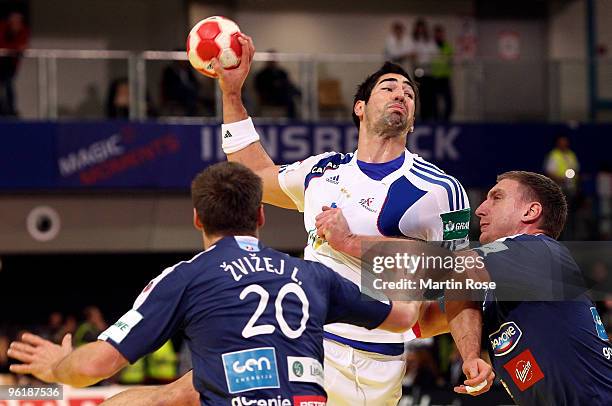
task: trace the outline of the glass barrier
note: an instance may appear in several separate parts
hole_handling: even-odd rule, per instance
[[[25,119],[92,119],[111,118],[141,120],[153,119],[184,122],[221,121],[220,94],[215,81],[197,73],[188,63],[184,52],[147,51],[143,52],[88,50],[27,50],[20,59],[14,83],[16,116]],[[589,121],[588,68],[583,60],[504,61],[489,59],[478,59],[473,61],[459,62],[453,66],[450,81],[452,100],[451,120],[460,122],[531,121]],[[246,107],[253,116],[272,119],[294,119],[306,121],[322,121],[350,120],[353,96],[358,84],[383,63],[381,55],[315,55],[257,52],[243,95]],[[597,86],[599,98],[612,100],[612,59],[601,59],[598,64]],[[0,86],[0,115],[11,116],[2,105],[7,88]],[[443,95],[430,95],[436,102],[441,113],[445,105]],[[285,91],[271,91],[270,83],[283,81]],[[0,51],[0,63],[12,57]],[[285,71],[286,77],[271,68],[275,65]],[[427,100],[427,94],[422,94],[421,101]]]

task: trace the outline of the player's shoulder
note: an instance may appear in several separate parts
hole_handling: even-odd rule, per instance
[[[349,163],[353,159],[354,153],[342,153],[333,151],[331,152],[327,152],[313,156],[311,161],[314,168],[320,168],[321,170],[332,169],[337,169],[341,165]]]
[[[309,158],[308,167],[308,171],[305,178],[304,185],[307,188],[312,178],[321,177],[325,172],[337,170],[342,166],[351,162],[355,154],[351,153],[327,152],[329,153],[320,154]]]
[[[189,259],[180,261],[169,267],[164,270],[163,274],[171,274],[176,277],[185,280],[187,280],[197,274],[198,270],[202,268],[207,261],[211,259],[211,255],[210,252],[214,250],[214,246],[207,250],[199,252]]]
[[[559,255],[564,256],[569,255],[569,251],[563,245],[553,238],[544,234],[527,234],[521,233],[500,238],[493,242],[484,245],[478,248],[480,250],[486,253],[499,252],[512,256],[523,255],[534,257],[544,260],[553,256],[559,259]]]
[[[404,175],[409,179],[417,184],[418,187],[430,192],[437,197],[440,202],[444,206],[448,203],[448,211],[463,210],[469,208],[469,199],[464,187],[458,179],[448,174],[437,166],[416,154],[408,152],[413,163],[407,167]]]
[[[410,154],[413,163],[409,170],[414,174],[419,175],[422,179],[430,181],[437,180],[449,180],[453,182],[462,187],[460,181],[455,177],[447,173],[443,170],[431,162],[425,159],[417,154],[408,152]]]

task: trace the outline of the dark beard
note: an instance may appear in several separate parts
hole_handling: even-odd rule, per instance
[[[376,122],[375,128],[376,132],[380,134],[385,137],[395,137],[402,136],[406,134],[408,130],[408,122],[406,116],[402,115],[398,113],[393,112],[388,114],[383,115],[377,123]]]

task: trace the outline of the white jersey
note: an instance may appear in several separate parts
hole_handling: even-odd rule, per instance
[[[278,178],[282,188],[304,214],[304,224],[309,236],[304,258],[317,261],[331,268],[346,278],[360,285],[360,259],[347,255],[336,250],[316,235],[315,218],[322,210],[322,206],[333,206],[341,208],[352,233],[369,236],[406,237],[430,241],[466,242],[469,228],[470,211],[467,194],[459,182],[432,164],[406,150],[403,165],[379,181],[365,175],[357,164],[356,153],[343,154],[332,152],[317,155],[280,168]],[[418,336],[416,329],[403,333],[392,333],[381,330],[371,330],[346,324],[325,325],[325,331],[347,339],[375,343],[399,343],[408,341]]]

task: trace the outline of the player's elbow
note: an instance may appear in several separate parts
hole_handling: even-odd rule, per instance
[[[100,360],[92,360],[92,362],[86,362],[81,364],[76,367],[74,373],[75,379],[70,384],[71,386],[79,388],[86,387],[98,383],[98,382],[114,375],[117,371],[116,369],[111,367],[111,365]]]
[[[90,351],[90,356],[80,360],[74,363],[74,375],[79,378],[71,382],[71,386],[82,387],[92,385],[104,379],[106,379],[114,375],[129,363],[117,350],[106,343],[101,341],[90,344],[91,348],[98,351]]]
[[[393,302],[393,309],[388,318],[385,322],[383,328],[388,331],[398,333],[404,332],[412,328],[418,320],[420,306],[420,302]]]

